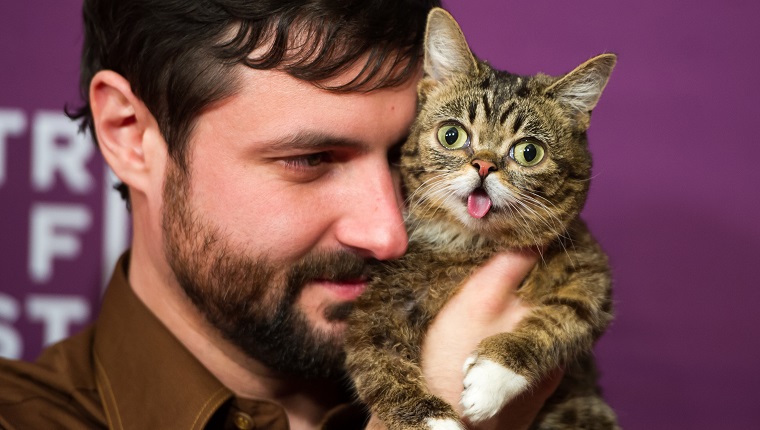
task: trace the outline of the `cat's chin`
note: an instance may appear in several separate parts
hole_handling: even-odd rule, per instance
[[[464,215],[459,216],[459,228],[464,232],[474,238],[482,237],[482,240],[491,243],[499,243],[504,242],[504,239],[512,236],[511,231],[514,227],[510,224],[505,226],[504,219],[497,208],[493,208],[484,216],[479,217],[468,213]]]
[[[469,249],[482,246],[492,242],[493,238],[497,237],[497,233],[492,227],[488,220],[489,214],[482,218],[475,218],[465,213],[463,216],[454,216],[450,218],[433,220],[424,220],[410,227],[410,241],[424,242],[430,244],[460,249]]]
[[[515,218],[514,214],[507,210],[494,206],[484,217],[476,217],[469,214],[467,208],[461,208],[457,211],[449,211],[449,216],[434,220],[428,219],[417,224],[411,231],[410,240],[418,240],[444,248],[449,247],[460,249],[471,249],[484,247],[507,248],[545,248],[557,239],[554,235],[547,234],[541,235],[540,232],[528,231],[521,224],[522,218]]]

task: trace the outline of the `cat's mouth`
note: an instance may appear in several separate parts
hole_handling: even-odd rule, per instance
[[[479,187],[474,190],[468,197],[467,202],[467,208],[468,212],[472,217],[480,219],[484,217],[490,210],[492,206],[492,202],[487,192],[483,188]]]

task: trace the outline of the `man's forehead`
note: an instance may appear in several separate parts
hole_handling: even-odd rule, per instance
[[[323,89],[278,70],[257,70],[240,66],[238,81],[239,88],[234,94],[204,112],[200,117],[194,135],[198,132],[208,137],[201,140],[236,142],[234,146],[271,154],[291,151],[304,152],[341,148],[363,153],[379,146],[387,148],[405,139],[416,112],[416,80],[409,80],[399,87],[379,89],[366,92],[339,92]]]

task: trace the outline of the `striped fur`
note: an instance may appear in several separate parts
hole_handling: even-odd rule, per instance
[[[436,8],[429,17],[426,41],[425,76],[420,83],[418,117],[402,150],[401,169],[406,191],[410,245],[405,257],[379,266],[368,290],[357,302],[347,337],[347,365],[360,397],[390,429],[432,429],[430,423],[460,419],[453,408],[427,391],[419,365],[421,341],[431,320],[472,271],[501,249],[532,248],[542,255],[518,293],[535,307],[515,331],[486,338],[467,363],[463,404],[469,421],[480,421],[496,414],[504,403],[536,383],[559,365],[568,369],[560,389],[542,411],[533,427],[542,429],[617,428],[615,416],[599,395],[591,352],[593,345],[612,319],[610,274],[606,257],[579,217],[588,192],[592,160],[587,147],[586,132],[591,114],[613,68],[616,57],[610,53],[593,58],[561,78],[544,75],[520,76],[497,70],[473,57],[456,22],[444,11]],[[533,166],[521,166],[513,152],[524,142],[542,146],[545,157]],[[456,125],[470,137],[468,145],[450,150],[441,142],[440,129]],[[468,202],[475,189],[485,191],[491,204],[490,208]],[[489,381],[485,375],[504,375],[503,381]],[[505,398],[494,400],[483,393],[494,392]]]

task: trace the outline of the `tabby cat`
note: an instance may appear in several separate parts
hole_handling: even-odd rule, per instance
[[[565,377],[532,426],[541,429],[617,429],[615,415],[598,394],[591,347],[611,321],[611,282],[607,259],[579,217],[589,187],[591,162],[586,135],[590,117],[617,59],[613,54],[598,55],[564,76],[519,76],[496,70],[473,56],[455,19],[442,9],[435,9],[429,14],[425,42],[424,76],[419,85],[418,115],[401,155],[401,170],[408,196],[409,251],[402,259],[380,265],[364,295],[357,301],[347,335],[347,366],[360,398],[389,429],[464,429],[456,410],[426,389],[420,367],[420,345],[431,320],[471,272],[499,250],[532,248],[542,255],[517,293],[534,308],[513,332],[494,335],[482,341],[466,363],[461,402],[466,420],[476,424],[493,416],[507,403],[561,365],[565,368]]]

